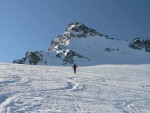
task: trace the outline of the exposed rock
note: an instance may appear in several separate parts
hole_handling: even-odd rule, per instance
[[[25,64],[24,63],[27,58],[25,57],[22,58],[17,60],[12,61],[14,62],[13,63],[21,64]]]
[[[23,58],[18,60],[14,60],[13,63],[24,64],[27,59],[28,59],[29,64],[34,65],[36,65],[41,59],[42,61],[42,56],[39,52],[35,51],[36,52],[26,52],[25,57],[23,57]]]
[[[66,31],[70,32],[72,37],[77,37],[78,38],[82,37],[95,36],[96,35],[103,36],[105,35],[101,35],[103,34],[97,32],[97,31],[86,26],[85,25],[78,22],[74,22],[76,23],[72,23],[67,26]]]
[[[53,63],[52,65],[58,65],[56,64],[63,65],[72,64],[76,61],[74,60],[80,61],[80,60],[84,62],[85,60],[90,61],[89,63],[93,62],[94,63],[101,60],[97,59],[94,62],[95,58],[101,58],[99,51],[99,49],[102,49],[107,52],[117,51],[121,50],[121,47],[118,47],[121,46],[126,46],[128,43],[127,41],[122,43],[124,45],[120,45],[120,43],[121,40],[113,38],[108,37],[110,36],[104,35],[102,34],[93,29],[86,26],[85,25],[78,22],[76,22],[68,25],[65,31],[62,35],[60,35],[53,40],[52,40],[50,45],[48,49],[48,51],[42,52],[38,51],[32,52],[27,52],[24,57],[18,60],[14,60],[13,63],[24,64],[28,64],[35,65],[39,64],[46,65],[51,65],[51,62]],[[146,52],[150,52],[150,39],[148,39],[134,38],[129,44],[129,47],[133,49],[142,50],[143,48]],[[85,39],[85,43],[84,44],[83,39]],[[88,56],[91,60],[90,60],[86,57]],[[82,38],[81,40],[81,44],[80,42],[80,38]],[[112,44],[118,44],[118,46]],[[93,60],[91,56],[93,56],[94,60]],[[77,41],[76,40],[78,41],[74,43],[73,41]],[[98,50],[97,47],[100,47]],[[107,41],[108,39],[108,43],[107,45]],[[106,47],[108,48],[104,48],[104,46]],[[129,49],[127,46],[127,50]],[[103,42],[98,42],[101,41]],[[104,45],[103,43],[104,40]],[[120,53],[122,52],[117,52]],[[86,40],[87,38],[87,42]]]
[[[62,50],[67,43],[70,38],[75,38],[86,37],[84,38],[91,36],[98,36],[102,37],[103,36],[107,39],[113,39],[115,38],[110,38],[106,35],[104,35],[98,32],[97,31],[86,26],[85,25],[78,22],[74,22],[76,23],[71,23],[67,26],[66,31],[62,34],[64,35],[59,35],[59,36],[55,38],[57,39],[52,40],[51,43],[50,48],[49,46],[48,51],[58,50]]]
[[[89,59],[71,50],[70,49],[67,53],[67,54],[63,60],[63,63],[64,65],[69,64],[73,64],[74,62],[74,61],[73,57],[81,58],[85,58],[83,59],[89,60]]]
[[[119,49],[106,48],[105,47],[105,51],[108,52],[115,51],[119,51]]]
[[[150,39],[146,39],[137,38],[133,39],[129,44],[129,47],[133,49],[137,49],[140,50],[145,49],[145,51],[150,52]]]

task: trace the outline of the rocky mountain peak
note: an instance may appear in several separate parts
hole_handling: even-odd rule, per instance
[[[84,37],[84,38],[93,36],[97,36],[101,37],[104,36],[106,38],[110,38],[106,35],[104,35],[91,28],[90,28],[83,24],[78,22],[76,22],[72,23],[68,24],[68,25],[65,31],[62,35],[60,35],[53,40],[52,39],[51,44],[49,48],[48,47],[48,51],[55,50],[59,50],[63,48],[64,48],[64,46],[68,44],[68,40],[72,38],[79,38]]]
[[[13,61],[13,63],[25,64],[38,65],[73,65],[71,64],[76,63],[79,65],[88,65],[109,64],[125,64],[129,63],[130,64],[147,63],[149,62],[150,54],[150,39],[135,38],[135,39],[127,41],[108,37],[107,35],[104,35],[89,27],[81,23],[77,22],[73,23],[69,23],[67,27],[63,34],[58,36],[53,40],[51,42],[50,46],[48,47],[48,51],[43,51],[27,52],[23,58],[16,60]],[[132,49],[136,49],[135,53]],[[137,50],[142,50],[141,52]],[[145,50],[146,52],[142,51]]]
[[[84,37],[95,36],[96,35],[101,36],[105,36],[95,30],[91,28],[90,28],[83,24],[78,22],[74,22],[76,23],[72,23],[68,24],[67,29],[66,27],[66,32],[63,34],[68,34],[68,33],[73,37],[78,37],[76,38]]]

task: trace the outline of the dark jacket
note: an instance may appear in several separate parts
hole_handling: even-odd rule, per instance
[[[77,68],[77,65],[75,64],[71,67],[75,69]]]

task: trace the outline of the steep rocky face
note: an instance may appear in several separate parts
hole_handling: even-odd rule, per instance
[[[133,49],[137,49],[140,50],[145,49],[146,52],[150,52],[150,39],[146,39],[137,38],[133,39],[129,44],[129,47]]]
[[[71,35],[69,36],[80,38],[80,37],[84,37],[95,36],[96,35],[103,36],[103,35],[95,30],[88,27],[83,24],[79,23],[80,22],[74,22],[76,23],[71,23],[67,26],[66,33],[65,33],[66,35],[69,31]]]
[[[89,60],[89,59],[79,54],[78,53],[71,50],[69,50],[66,54],[65,58],[63,59],[63,63],[64,65],[69,64],[73,64],[74,63],[74,59],[72,58],[76,57],[81,59],[82,58],[88,60]]]
[[[42,55],[38,52],[37,51],[33,52],[26,52],[25,57],[23,57],[23,58],[18,60],[14,60],[13,63],[24,64],[26,61],[27,60],[30,65],[35,65],[42,59]]]

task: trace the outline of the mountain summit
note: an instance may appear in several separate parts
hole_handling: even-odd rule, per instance
[[[70,23],[67,27],[65,31],[62,35],[60,35],[53,40],[51,42],[50,46],[48,47],[48,51],[42,51],[26,52],[25,56],[23,58],[16,60],[13,61],[13,63],[25,64],[40,65],[73,65],[71,64],[76,63],[79,65],[86,66],[102,64],[135,64],[150,63],[150,59],[149,61],[150,55],[150,40],[146,39],[136,38],[132,40],[120,40],[113,38],[111,38],[106,35],[102,34],[91,28],[90,28],[83,24],[78,22],[74,22],[76,23]]]
[[[77,22],[73,23],[70,23],[67,27],[66,32],[64,34],[70,33],[70,36],[75,37],[86,37],[98,35],[100,36],[103,35],[99,33],[95,30],[88,27],[81,23]]]
[[[51,41],[51,44],[48,50],[50,51],[51,50],[55,48],[56,47],[58,49],[61,48],[61,45],[67,45],[69,40],[72,38],[83,38],[95,36],[101,36],[99,37],[105,36],[103,35],[95,30],[88,27],[83,24],[79,23],[80,22],[76,22],[74,23],[70,23],[67,27],[65,32],[61,35],[60,35],[55,39]],[[109,38],[107,37],[109,36],[105,35],[106,37]],[[57,47],[55,46],[57,46],[59,47]]]

